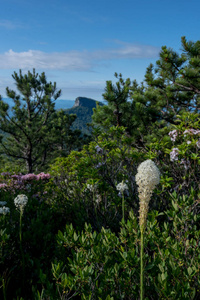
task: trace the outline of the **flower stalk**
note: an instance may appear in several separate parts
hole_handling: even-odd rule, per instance
[[[141,240],[140,255],[140,299],[143,300],[144,298],[144,283],[143,285],[144,277],[144,268],[143,264],[144,256],[144,233],[142,229],[141,234]]]
[[[24,254],[22,246],[22,220],[24,209],[28,201],[28,197],[27,196],[22,194],[23,195],[19,195],[14,199],[14,203],[15,205],[17,210],[19,210],[20,214],[20,225],[19,232],[20,244],[20,248],[22,259],[22,265],[23,283],[23,287],[24,289],[25,277],[25,263]]]
[[[120,193],[122,196],[122,222],[124,225],[125,221],[125,205],[124,192],[127,191],[128,191],[128,187],[126,183],[125,184],[123,180],[122,182],[117,185],[116,188]]]
[[[125,222],[124,215],[125,217],[125,212],[124,199],[124,193],[122,193],[122,221],[123,225]]]
[[[22,247],[22,218],[23,212],[24,211],[20,210],[20,227],[19,231],[20,243],[20,248],[22,259],[22,265],[23,281],[23,285],[24,287],[25,277],[25,264],[24,253]]]

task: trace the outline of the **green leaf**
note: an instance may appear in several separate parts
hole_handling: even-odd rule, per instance
[[[76,241],[78,240],[78,237],[75,231],[73,237],[75,242]]]
[[[148,264],[145,268],[145,270],[151,270],[154,266],[156,264],[153,263]]]
[[[178,207],[177,203],[175,203],[172,199],[172,204],[176,212],[177,210],[178,212]]]
[[[164,273],[164,269],[162,265],[160,264],[158,265],[161,272]]]
[[[162,282],[163,280],[164,282],[167,277],[167,272],[163,273],[161,275]]]
[[[164,222],[164,226],[165,230],[168,230],[168,226],[166,222]]]
[[[188,270],[189,277],[191,275],[193,270],[192,269],[191,267],[188,267],[187,272]]]

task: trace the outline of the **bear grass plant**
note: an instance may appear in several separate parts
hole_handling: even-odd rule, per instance
[[[140,253],[140,299],[143,300],[144,298],[144,286],[143,282],[144,278],[144,267],[143,263],[144,249],[144,239],[147,217],[147,216],[149,208],[149,204],[153,191],[155,188],[158,183],[159,185],[160,179],[160,173],[154,162],[151,160],[146,160],[139,165],[136,176],[136,182],[138,186],[139,198],[140,202],[139,217],[139,223],[141,235],[140,248],[141,248]]]

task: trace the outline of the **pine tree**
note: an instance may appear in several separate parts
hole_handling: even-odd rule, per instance
[[[28,74],[23,75],[21,70],[19,70],[19,74],[15,72],[12,76],[15,82],[18,92],[18,93],[6,87],[7,97],[12,99],[14,103],[12,108],[0,98],[0,130],[4,133],[6,133],[1,140],[1,153],[5,154],[19,162],[25,163],[27,171],[31,173],[35,170],[42,170],[50,160],[60,153],[66,145],[70,135],[73,136],[70,127],[76,117],[65,115],[63,111],[57,112],[55,109],[55,101],[61,95],[61,90],[57,90],[56,83],[47,82],[46,76],[44,72],[39,75],[33,68],[33,72],[28,71]]]
[[[115,77],[119,80],[114,85],[111,80],[106,82],[105,93],[101,96],[107,101],[107,105],[101,106],[97,106],[97,108],[93,108],[94,112],[92,119],[94,124],[104,127],[113,125],[116,126],[128,126],[127,121],[128,115],[130,111],[130,102],[128,101],[129,97],[130,85],[131,84],[130,79],[124,80],[120,74],[115,73]]]
[[[146,71],[144,83],[139,84],[134,80],[131,84],[130,79],[123,80],[121,74],[115,76],[120,80],[114,85],[111,81],[107,81],[105,92],[103,95],[105,100],[107,100],[108,105],[103,107],[98,107],[94,112],[93,119],[93,123],[101,128],[105,128],[111,126],[121,125],[127,128],[127,132],[139,143],[144,141],[148,133],[158,132],[158,130],[176,122],[176,116],[186,111],[199,112],[200,108],[200,41],[195,42],[187,41],[185,37],[182,37],[182,53],[176,53],[173,49],[163,46],[161,50],[159,59],[156,63],[156,65],[150,64]]]
[[[107,101],[107,105],[101,106],[97,106],[92,117],[93,125],[97,127],[101,130],[105,130],[111,126],[121,126],[125,127],[128,135],[131,136],[140,143],[142,142],[141,138],[141,134],[147,131],[148,126],[150,122],[155,122],[157,116],[151,108],[149,108],[146,100],[144,97],[144,88],[143,84],[139,85],[135,80],[131,83],[129,78],[125,80],[123,79],[121,74],[115,73],[115,77],[119,80],[113,85],[112,81],[107,81],[106,84],[105,92],[103,95],[104,99]],[[134,101],[133,98],[133,90],[134,92]]]
[[[191,41],[187,42],[185,37],[182,37],[182,52],[180,55],[172,49],[165,46],[162,47],[160,54],[160,58],[156,63],[155,67],[151,64],[147,69],[145,77],[145,81],[147,85],[144,96],[148,101],[150,106],[156,111],[160,119],[165,120],[170,123],[173,123],[176,115],[181,113],[184,111],[190,111],[199,112],[200,106],[200,41],[194,42]]]

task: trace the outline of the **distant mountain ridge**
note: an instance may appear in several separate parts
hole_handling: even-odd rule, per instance
[[[58,109],[62,109],[68,114],[76,114],[77,118],[76,119],[72,125],[72,130],[78,129],[82,131],[82,133],[89,134],[91,133],[91,131],[88,127],[87,124],[91,123],[92,119],[93,112],[93,108],[96,108],[97,102],[99,106],[103,106],[104,104],[103,103],[90,98],[84,97],[78,97],[74,100],[56,100],[55,103],[55,109],[60,110]],[[3,98],[4,101],[9,104],[10,107],[12,107],[14,103],[13,103],[12,99],[7,98]]]
[[[97,107],[96,106],[97,101],[99,105],[103,105],[102,103],[96,100],[90,98],[84,97],[77,97],[75,100],[75,102],[72,108],[74,108],[79,106],[91,108]]]
[[[99,103],[97,104],[101,106],[105,105],[103,103],[90,98],[84,97],[77,97],[75,100],[75,102],[72,108],[68,109],[65,110],[66,113],[71,114],[76,114],[77,118],[76,119],[72,125],[72,129],[78,129],[82,131],[82,132],[86,134],[90,134],[91,132],[92,131],[88,128],[87,124],[91,123],[92,119],[93,112],[93,108],[96,108],[97,103]]]

